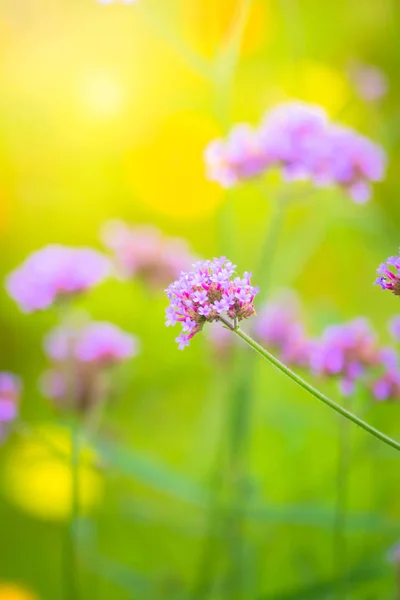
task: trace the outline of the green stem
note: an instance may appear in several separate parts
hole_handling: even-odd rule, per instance
[[[274,365],[278,369],[284,373],[301,387],[332,409],[370,434],[384,443],[400,451],[400,443],[394,440],[358,417],[344,407],[329,398],[310,384],[281,362],[274,356],[238,327],[234,328],[232,324],[225,319],[220,317],[220,320],[232,331],[264,358]]]
[[[67,600],[78,600],[79,596],[77,555],[77,546],[76,544],[79,513],[79,464],[80,444],[78,427],[76,421],[70,425],[71,463],[70,461],[71,477],[71,507],[70,520],[68,525],[66,551],[66,584]]]
[[[334,554],[335,576],[338,582],[337,591],[337,596],[339,600],[345,600],[347,583],[346,578],[347,561],[346,556],[347,552],[346,541],[347,501],[348,499],[348,479],[350,463],[350,436],[349,421],[340,418],[338,436],[338,457],[337,480],[337,492],[334,525],[334,540],[333,542]],[[344,398],[344,407],[348,409],[348,398]]]

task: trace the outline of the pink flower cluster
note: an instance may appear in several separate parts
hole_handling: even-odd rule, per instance
[[[378,277],[375,282],[375,285],[379,285],[383,290],[388,290],[392,291],[396,295],[400,295],[400,257],[393,256],[388,258],[385,262],[381,264],[377,270]]]
[[[287,364],[308,369],[311,373],[319,377],[337,379],[342,395],[352,395],[358,383],[370,391],[377,400],[400,400],[400,372],[397,353],[394,348],[381,346],[373,329],[366,319],[359,318],[344,324],[328,326],[317,339],[308,337],[300,317],[299,302],[294,295],[286,293],[267,303],[260,309],[258,318],[255,324],[255,335]],[[396,316],[389,323],[390,332],[395,341],[400,341],[400,316]]]
[[[89,248],[76,248],[59,245],[49,245],[29,256],[22,265],[8,276],[6,286],[10,295],[19,305],[22,310],[28,313],[47,308],[61,298],[81,293],[99,283],[109,274],[110,268],[109,260],[101,253]]]
[[[339,376],[342,395],[351,395],[354,390],[356,381],[363,377],[367,368],[377,365],[379,361],[379,356],[376,336],[366,319],[360,318],[343,325],[328,326],[325,330],[311,357],[310,365],[313,372],[321,376]]]
[[[156,288],[166,285],[172,279],[179,276],[180,271],[188,269],[193,261],[193,257],[190,252],[186,241],[180,238],[164,236],[160,230],[153,226],[145,225],[131,227],[121,220],[115,220],[105,224],[102,234],[103,242],[113,253],[120,272],[125,278],[137,277]]]
[[[343,188],[355,202],[362,203],[368,200],[371,194],[371,182],[381,181],[384,175],[386,164],[386,157],[381,147],[349,128],[330,123],[324,110],[319,107],[299,102],[291,102],[279,106],[267,113],[261,125],[256,130],[245,124],[235,126],[226,140],[218,139],[209,144],[205,152],[206,169],[208,178],[227,188],[231,187],[243,180],[259,176],[272,168],[281,168],[285,179],[290,181],[299,179],[312,181],[315,186],[320,187],[337,185]]]
[[[123,331],[118,327],[110,323],[104,322],[90,322],[80,329],[74,329],[66,326],[62,326],[55,329],[45,338],[44,347],[46,354],[54,363],[53,368],[45,373],[41,382],[43,392],[45,396],[59,401],[59,405],[63,408],[77,408],[82,411],[93,405],[104,395],[108,394],[107,385],[108,369],[113,366],[137,355],[139,350],[139,345],[137,340],[134,336]]]
[[[80,330],[74,330],[64,326],[55,329],[45,338],[45,351],[50,358],[56,361],[65,361],[72,358],[80,362],[89,363],[95,363],[102,366],[108,366],[130,358],[136,355],[138,351],[138,342],[134,336],[123,331],[114,324],[106,322],[89,322]]]
[[[166,311],[166,326],[182,323],[182,332],[176,340],[179,345],[179,349],[184,349],[194,335],[201,331],[205,322],[211,322],[220,320],[226,316],[235,323],[256,314],[253,303],[255,295],[259,293],[259,289],[251,285],[251,273],[244,273],[243,277],[234,277],[235,266],[224,257],[211,260],[198,261],[193,266],[193,271],[187,272],[182,272],[178,280],[171,284],[166,291],[170,304]]]
[[[309,363],[311,353],[314,347],[314,341],[307,337],[303,325],[300,321],[299,312],[299,304],[297,298],[293,295],[285,293],[281,295],[275,300],[268,302],[261,308],[255,328],[256,335],[261,339],[263,343],[278,352],[279,356],[285,363],[302,367],[307,367]]]
[[[8,372],[0,372],[0,440],[4,440],[7,434],[10,424],[17,418],[18,412],[18,408],[22,385],[20,379],[16,376]]]
[[[8,372],[0,372],[0,425],[11,422],[17,417],[18,411],[18,404],[21,391],[21,383],[18,377]]]
[[[367,102],[376,102],[384,98],[388,94],[389,83],[386,74],[378,67],[357,62],[353,62],[350,66],[349,73],[352,81],[360,98]]]

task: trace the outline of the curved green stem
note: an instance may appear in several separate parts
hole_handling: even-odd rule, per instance
[[[363,420],[339,404],[329,398],[306,381],[285,365],[238,327],[234,329],[233,325],[223,318],[219,318],[223,323],[244,341],[264,358],[274,365],[278,369],[284,373],[301,387],[325,404],[338,413],[384,443],[400,451],[400,443],[396,441]]]

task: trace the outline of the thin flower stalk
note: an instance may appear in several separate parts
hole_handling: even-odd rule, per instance
[[[400,451],[400,443],[385,434],[354,414],[350,411],[325,395],[306,381],[285,365],[238,327],[235,328],[230,322],[223,317],[219,317],[221,321],[260,355],[274,365],[277,369],[281,371],[301,387],[307,391],[312,395],[345,418],[357,425],[368,433],[387,445],[392,447]]]

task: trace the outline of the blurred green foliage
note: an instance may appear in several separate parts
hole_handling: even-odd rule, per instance
[[[185,236],[200,257],[227,254],[241,269],[255,270],[274,204],[283,186],[274,176],[225,193],[205,180],[202,151],[208,141],[237,121],[258,122],[267,108],[291,96],[324,104],[331,114],[382,143],[389,155],[388,176],[367,206],[357,206],[337,191],[311,191],[296,185],[287,190],[290,200],[273,265],[259,269],[256,282],[261,288],[268,273],[272,290],[291,286],[300,292],[309,331],[316,336],[325,324],[364,315],[372,320],[383,341],[387,340],[386,320],[397,311],[397,299],[372,286],[377,265],[397,250],[400,212],[397,202],[400,120],[397,73],[400,67],[398,41],[400,12],[397,0],[279,0],[138,0],[137,4],[100,5],[94,0],[2,0],[0,8],[0,165],[0,280],[36,248],[51,242],[100,246],[99,229],[105,220],[118,216],[132,223],[154,223],[167,234]],[[163,327],[165,296],[150,291],[140,282],[109,281],[77,302],[95,318],[113,321],[142,339],[142,354],[121,372],[121,396],[107,407],[99,437],[94,440],[104,487],[101,501],[78,523],[80,597],[92,600],[230,598],[265,600],[338,599],[332,554],[338,424],[336,416],[258,358],[252,360],[254,375],[248,448],[243,454],[239,487],[226,465],[235,383],[248,351],[241,347],[229,363],[212,356],[206,336],[197,336],[188,350],[177,352],[174,332]],[[395,593],[395,573],[385,556],[400,534],[396,453],[352,428],[348,542],[348,599],[391,600]],[[0,498],[1,542],[0,579],[23,584],[44,600],[64,598],[63,548],[66,523],[39,515],[35,508],[61,484],[55,476],[35,481],[34,456],[9,476],[9,463],[25,437],[17,429],[0,451],[3,474]],[[21,374],[25,387],[21,409],[29,440],[38,427],[54,427],[54,410],[40,395],[36,381],[47,364],[42,349],[42,337],[57,321],[56,311],[23,316],[3,289],[0,295],[0,368]],[[368,105],[358,98],[346,71],[352,59],[377,65],[389,76],[390,92],[379,104]],[[400,439],[399,406],[375,404],[370,397],[357,398],[355,410],[393,437]],[[9,492],[10,477],[18,479],[18,488],[25,496],[24,509]],[[0,592],[0,599],[24,598]],[[333,396],[337,389],[324,386]]]

